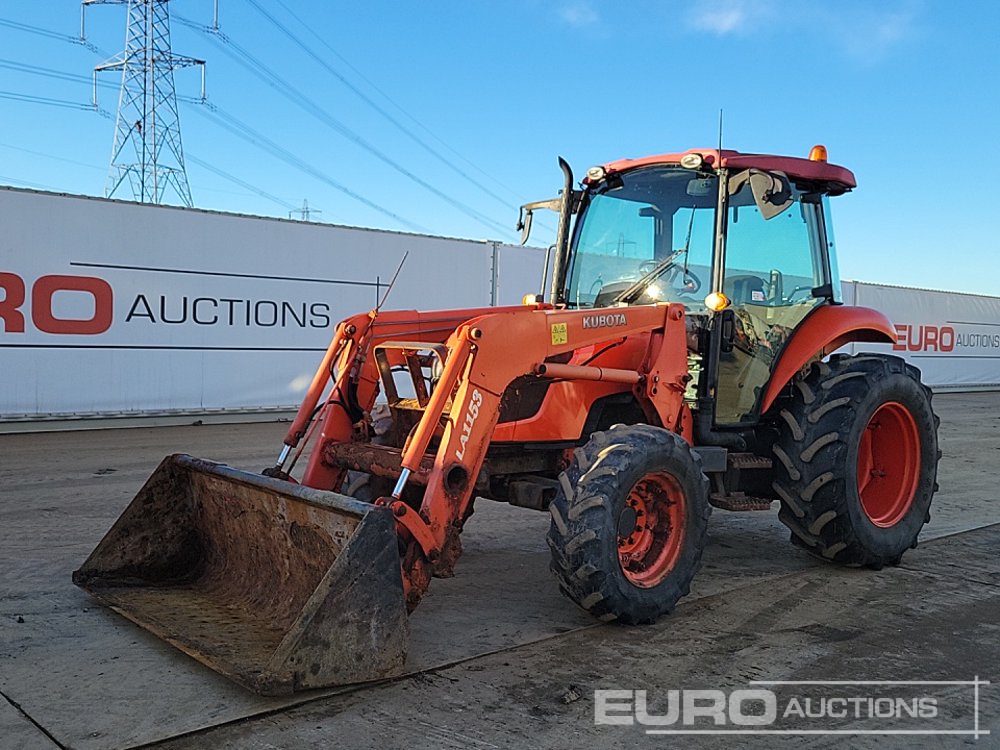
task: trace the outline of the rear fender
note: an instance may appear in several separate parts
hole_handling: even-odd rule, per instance
[[[895,343],[896,332],[888,318],[880,312],[869,308],[828,305],[818,308],[806,317],[783,347],[762,398],[759,413],[766,413],[782,390],[800,370],[816,357],[822,357],[848,343],[857,341],[887,343]]]

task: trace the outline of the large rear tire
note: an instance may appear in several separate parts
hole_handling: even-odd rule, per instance
[[[575,450],[571,465],[559,476],[561,488],[549,506],[552,520],[547,539],[552,552],[551,568],[563,593],[596,617],[631,624],[646,624],[671,611],[678,600],[689,592],[691,581],[700,566],[710,508],[707,500],[708,484],[698,459],[681,437],[663,429],[647,425],[616,425],[607,431],[594,433],[586,445]]]
[[[866,354],[856,356],[834,355],[828,363],[816,362],[808,375],[794,384],[792,396],[779,407],[779,437],[773,447],[775,471],[773,487],[782,504],[778,517],[791,531],[791,541],[821,559],[874,568],[898,564],[903,553],[916,545],[921,528],[930,520],[929,509],[936,486],[937,463],[940,456],[937,439],[939,420],[932,410],[930,390],[920,382],[920,371],[895,356]]]

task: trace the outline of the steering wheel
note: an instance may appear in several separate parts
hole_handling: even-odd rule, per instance
[[[702,287],[702,281],[696,274],[689,270],[685,272],[683,268],[673,268],[667,271],[668,277],[668,284],[676,291],[679,296],[687,296],[696,294]]]
[[[650,283],[652,284],[662,280],[676,296],[686,296],[696,294],[702,287],[701,279],[689,269],[686,273],[682,267],[672,265],[665,269],[660,277]],[[649,273],[659,266],[664,260],[648,260],[643,262],[637,267],[641,277]],[[677,258],[685,251],[682,249],[672,252],[672,258]]]

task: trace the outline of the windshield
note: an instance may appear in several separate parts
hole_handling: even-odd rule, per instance
[[[621,303],[648,304],[665,301],[682,302],[691,309],[704,309],[703,299],[709,288],[718,182],[714,176],[678,167],[657,166],[608,177],[587,193],[574,237],[567,301],[570,307],[603,307]]]

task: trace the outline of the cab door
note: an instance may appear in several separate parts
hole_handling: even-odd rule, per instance
[[[829,245],[823,222],[823,203],[821,194],[803,192],[785,180],[787,205],[763,213],[748,184],[728,197],[723,291],[730,300],[735,319],[735,334],[731,349],[720,353],[715,420],[717,424],[732,424],[756,419],[755,406],[768,381],[776,357],[796,327],[817,306],[832,302],[839,283],[831,270]]]

